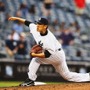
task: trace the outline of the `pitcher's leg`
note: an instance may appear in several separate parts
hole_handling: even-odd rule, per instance
[[[60,75],[65,79],[69,81],[78,82],[83,82],[90,81],[90,77],[89,73],[87,73],[81,74],[83,73],[70,72],[66,63],[65,55],[63,51],[62,53],[62,54],[61,58],[59,54],[58,53],[57,57],[59,60],[59,61],[58,65],[54,65],[55,68]]]
[[[30,63],[29,66],[28,78],[22,83],[18,86],[31,86],[35,85],[34,81],[35,81],[37,77],[36,73],[40,65],[41,64],[36,61],[37,59],[38,58],[33,58]]]
[[[90,77],[89,73],[83,73],[85,74],[80,73],[72,72],[69,71],[65,61],[60,64],[61,65],[54,66],[59,74],[65,79],[69,81],[78,82],[83,82],[90,81]]]
[[[29,78],[30,79],[34,81],[35,81],[37,77],[36,73],[41,63],[42,64],[49,64],[50,62],[50,61],[44,58],[43,59],[41,58],[33,58],[30,63],[29,68],[28,76]]]
[[[69,71],[67,66],[64,64],[56,66],[55,66],[58,73],[65,79],[69,81],[78,82],[83,82],[90,81],[90,78],[89,73],[83,73],[85,74],[80,73],[72,72]]]
[[[34,81],[35,81],[37,77],[36,73],[40,65],[40,63],[38,63],[36,59],[38,58],[33,58],[31,62],[30,62],[28,75],[29,79],[33,80]]]

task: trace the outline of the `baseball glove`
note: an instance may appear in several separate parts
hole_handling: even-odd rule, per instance
[[[41,53],[43,49],[42,48],[40,45],[34,45],[31,49],[30,53]]]

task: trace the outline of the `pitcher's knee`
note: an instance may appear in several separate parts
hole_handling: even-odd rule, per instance
[[[64,79],[68,81],[73,81],[73,77],[74,76],[70,75],[70,73],[65,73],[63,76]]]

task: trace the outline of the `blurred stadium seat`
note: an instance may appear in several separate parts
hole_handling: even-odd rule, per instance
[[[51,22],[50,24],[56,20],[58,20],[59,23],[58,28],[59,28],[61,23],[64,22],[69,25],[71,23],[77,21],[81,29],[80,29],[81,31],[79,32],[86,32],[86,33],[88,36],[90,40],[90,35],[89,37],[90,31],[90,4],[87,4],[86,6],[85,13],[83,15],[79,16],[75,14],[75,9],[73,0],[53,0],[53,4],[51,10],[51,14],[49,22]],[[44,0],[0,0],[1,1],[5,4],[5,12],[1,14],[0,12],[0,19],[1,17],[0,22],[2,18],[4,22],[2,24],[0,23],[0,48],[2,48],[5,46],[3,45],[2,47],[1,43],[2,45],[4,41],[7,37],[6,37],[9,32],[10,34],[10,31],[12,27],[13,23],[11,22],[6,22],[6,13],[7,13],[11,16],[15,16],[16,14],[16,13],[20,7],[21,2],[22,3],[25,3],[28,7],[29,9],[31,5],[34,4],[36,8],[36,12],[35,15],[30,15],[32,14],[28,12],[24,17],[22,15],[22,17],[32,21],[34,21],[39,17],[43,15],[42,11],[43,1]],[[89,60],[90,58],[90,51],[89,53],[90,47],[89,48],[90,44],[89,42],[87,45],[83,43],[83,46],[82,43],[78,43],[80,44],[79,47],[76,45],[72,47],[69,47],[70,52],[67,56],[67,60],[82,60],[83,57],[83,60]],[[76,53],[78,49],[75,48],[80,48],[78,47],[82,48],[81,52],[86,54],[86,51],[88,54],[89,55],[84,55],[84,54],[78,57],[76,54]],[[24,27],[24,32],[29,32],[28,28],[26,27]],[[30,37],[29,38],[27,34],[27,37],[28,41]],[[3,49],[0,49],[0,51],[1,53]],[[87,50],[87,51],[82,50],[84,49]],[[1,42],[2,39],[3,42]],[[67,50],[64,51],[67,52]],[[5,19],[3,19],[4,17]],[[78,41],[80,41],[79,39]],[[55,33],[55,30],[54,31]]]

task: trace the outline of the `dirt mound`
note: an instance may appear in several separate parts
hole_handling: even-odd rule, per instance
[[[65,83],[63,84],[52,84],[44,85],[40,85],[28,87],[10,87],[4,88],[0,88],[0,90],[90,90],[90,83]]]

